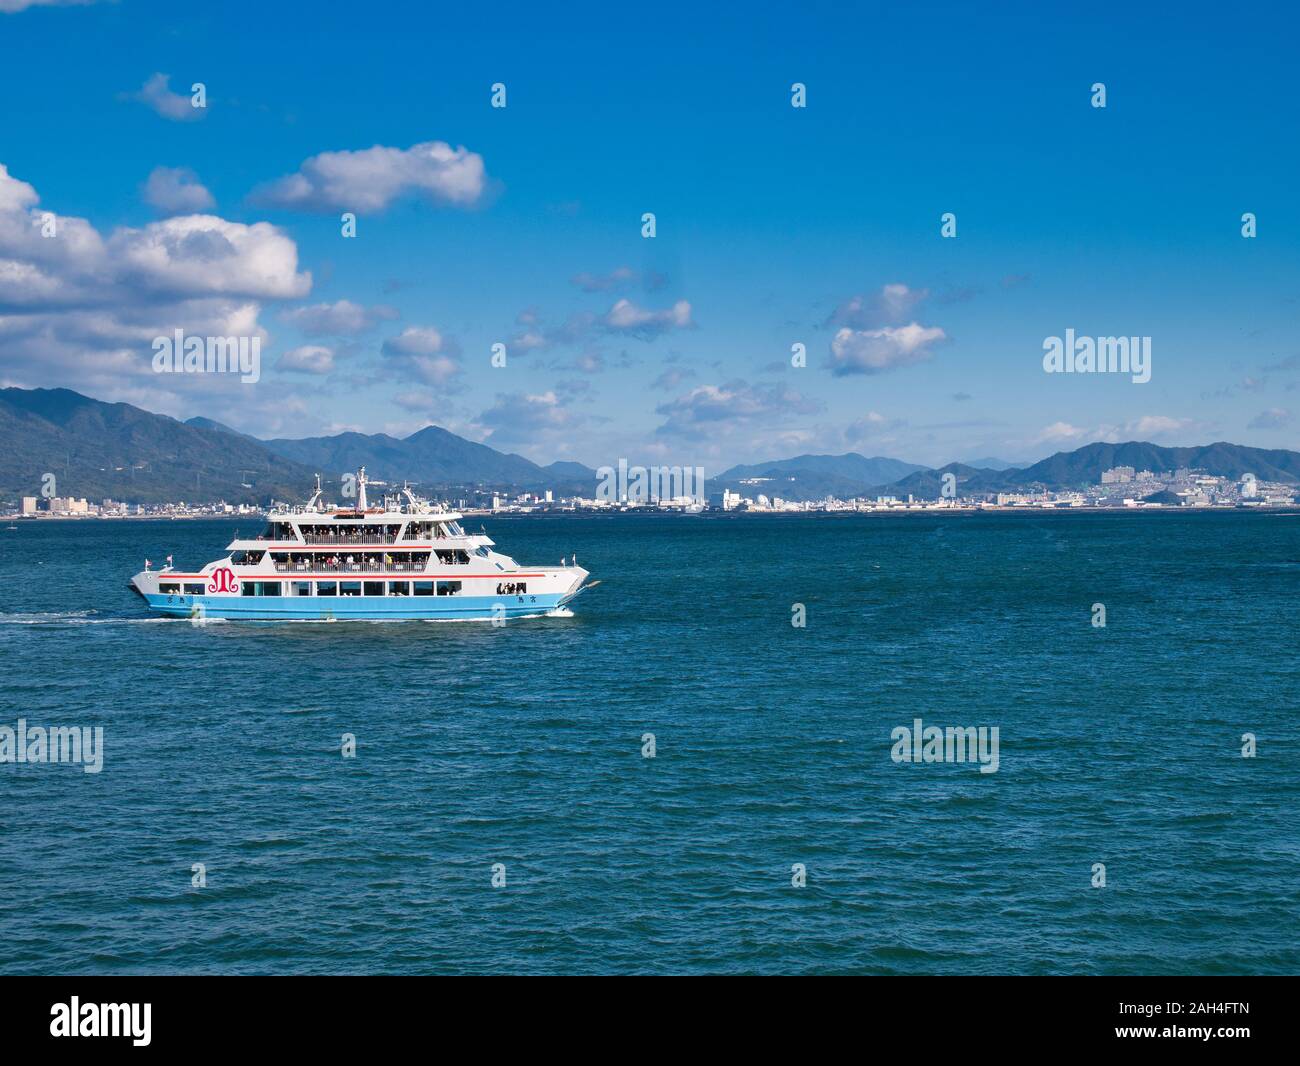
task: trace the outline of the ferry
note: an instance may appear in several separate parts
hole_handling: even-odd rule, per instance
[[[235,538],[227,547],[227,555],[195,571],[176,570],[168,555],[165,567],[155,570],[149,560],[128,582],[159,615],[194,619],[343,621],[348,620],[497,620],[535,616],[570,617],[569,602],[599,582],[586,583],[588,571],[577,565],[576,554],[556,567],[525,567],[497,551],[486,533],[471,534],[461,526],[462,515],[421,498],[408,487],[383,498],[381,507],[368,506],[365,467],[355,477],[356,505],[334,506],[323,501],[319,474],[315,492],[307,504],[278,510],[273,502],[263,532],[255,538]]]

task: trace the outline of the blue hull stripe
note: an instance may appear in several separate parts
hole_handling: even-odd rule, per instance
[[[557,607],[562,596],[558,594],[515,596],[404,596],[400,597],[360,596],[319,597],[219,596],[200,596],[149,594],[146,598],[152,610],[171,617],[188,618],[199,614],[210,619],[249,620],[369,620],[430,619],[491,620],[496,605],[502,605],[495,615],[507,618],[542,614]]]

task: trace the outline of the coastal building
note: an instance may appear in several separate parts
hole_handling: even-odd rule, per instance
[[[52,497],[47,500],[44,510],[48,513],[65,515],[78,514],[84,515],[92,513],[92,507],[85,498],[59,497]]]

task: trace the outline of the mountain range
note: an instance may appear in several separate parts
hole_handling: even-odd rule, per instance
[[[128,502],[205,501],[220,499],[253,502],[268,497],[295,498],[311,485],[311,471],[273,452],[251,437],[189,424],[141,410],[129,404],[100,402],[67,389],[0,389],[0,493],[37,496],[48,483],[51,495],[85,497],[95,501],[110,498]]]
[[[1300,451],[1269,450],[1221,442],[1205,446],[1169,448],[1145,442],[1109,443],[1097,442],[1069,452],[1060,452],[1022,469],[1002,464],[1000,460],[978,460],[974,463],[952,463],[934,469],[890,459],[866,459],[860,455],[832,456],[806,455],[790,459],[733,467],[714,480],[715,487],[801,500],[822,498],[829,492],[841,497],[887,495],[934,499],[940,496],[945,473],[955,475],[959,495],[1037,490],[1065,491],[1099,484],[1103,471],[1122,465],[1158,473],[1186,468],[1234,478],[1251,472],[1261,481],[1300,484]],[[875,477],[876,473],[894,474],[901,470],[895,477]]]
[[[754,464],[737,465],[708,480],[714,490],[728,489],[752,496],[758,492],[799,500],[824,498],[828,495],[852,497],[869,488],[893,483],[915,471],[925,470],[922,466],[887,457],[865,457],[855,452],[841,455],[806,455]]]
[[[261,440],[206,417],[195,417],[183,422],[126,404],[102,402],[68,389],[0,389],[0,493],[14,496],[39,495],[48,473],[53,473],[52,495],[156,503],[173,501],[251,503],[301,498],[308,494],[318,471],[330,481],[363,465],[373,479],[392,482],[408,479],[425,487],[501,489],[512,488],[591,494],[597,473],[577,462],[563,461],[542,467],[518,455],[505,454],[432,425],[402,439],[382,434],[343,433],[328,437]]]
[[[1121,465],[1157,473],[1182,469],[1202,470],[1211,475],[1237,479],[1250,472],[1259,480],[1292,484],[1300,483],[1300,452],[1281,449],[1262,449],[1223,442],[1191,447],[1165,447],[1145,442],[1107,443],[1098,441],[1069,452],[1059,452],[1025,468],[996,471],[955,464],[910,475],[893,486],[895,492],[910,492],[922,496],[937,496],[944,472],[954,472],[960,493],[1016,491],[1038,488],[1060,491],[1099,484],[1102,472]]]
[[[171,501],[253,503],[304,498],[318,471],[331,480],[364,464],[372,478],[392,482],[409,480],[428,490],[469,489],[551,489],[560,494],[594,495],[597,472],[577,462],[561,461],[543,466],[431,425],[404,438],[351,432],[315,438],[261,440],[202,416],[183,422],[122,403],[105,403],[67,389],[0,389],[0,495],[39,495],[46,475],[54,473],[53,495],[152,503]],[[707,480],[710,493],[723,488],[796,500],[879,495],[938,497],[945,473],[955,474],[960,494],[1034,489],[1066,490],[1098,484],[1102,471],[1118,465],[1161,472],[1187,468],[1235,478],[1251,472],[1260,480],[1300,484],[1300,451],[1261,449],[1223,442],[1194,447],[1168,448],[1145,442],[1095,443],[1018,468],[990,459],[931,468],[883,456],[808,455],[735,466]]]

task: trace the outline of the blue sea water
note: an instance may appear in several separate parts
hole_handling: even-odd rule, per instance
[[[605,584],[576,601],[574,618],[485,623],[206,624],[151,619],[124,583],[146,556],[197,566],[218,555],[236,528],[230,521],[27,522],[0,534],[0,648],[5,694],[0,724],[103,726],[103,772],[67,766],[0,764],[0,971],[8,973],[1293,973],[1300,968],[1300,745],[1296,607],[1300,586],[1300,515],[1147,513],[966,516],[619,516],[491,519],[488,532],[522,562],[549,563],[572,551]],[[891,761],[891,731],[920,717],[926,725],[999,727],[1000,767]],[[356,758],[341,757],[342,734],[356,735]],[[1257,737],[1257,757],[1241,757],[1243,733]],[[192,887],[193,864],[205,864],[207,887]],[[1105,604],[1107,626],[1093,627],[1092,604]],[[1106,887],[1092,888],[1094,863],[1105,864]],[[806,627],[791,626],[793,604],[805,605]],[[643,758],[643,734],[654,733],[656,757]],[[792,886],[792,865],[802,863],[808,884]]]

